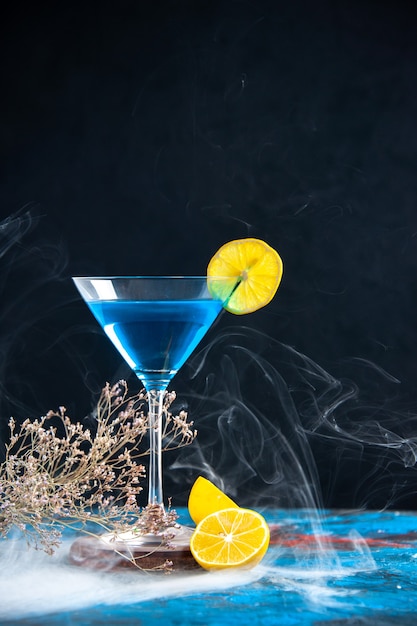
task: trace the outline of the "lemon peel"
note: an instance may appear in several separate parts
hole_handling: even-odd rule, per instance
[[[214,484],[203,476],[199,476],[194,483],[191,489],[188,500],[188,509],[191,519],[197,524],[208,515],[219,510],[229,508],[238,507],[238,505]]]

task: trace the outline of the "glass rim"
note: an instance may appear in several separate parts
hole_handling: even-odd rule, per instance
[[[171,280],[175,279],[182,280],[217,280],[236,279],[236,276],[221,276],[185,275],[159,275],[161,276],[153,275],[110,275],[80,275],[70,277],[74,280],[118,280],[116,279],[125,280],[137,280],[141,279],[146,280]]]

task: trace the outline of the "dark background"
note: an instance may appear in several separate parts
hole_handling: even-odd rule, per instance
[[[198,357],[178,375],[173,386],[181,394],[200,429],[199,457],[233,489],[246,493],[260,488],[245,475],[248,458],[254,475],[287,505],[304,503],[295,490],[314,483],[318,501],[327,506],[415,507],[417,416],[416,366],[417,120],[417,46],[412,2],[205,1],[12,4],[2,18],[1,52],[0,363],[3,437],[9,416],[35,416],[64,403],[74,418],[88,414],[104,381],[130,376],[71,285],[71,274],[204,274],[209,257],[227,240],[249,236],[263,238],[279,251],[285,263],[284,281],[270,306],[243,319],[224,314],[212,333],[206,360]],[[264,471],[258,468],[254,450],[232,456],[220,417],[247,409],[262,431],[249,432],[244,444],[257,448],[257,435],[268,443],[261,454]],[[278,459],[286,445],[307,469],[285,500],[284,485],[289,479]],[[179,478],[168,488],[179,491],[195,477],[199,460],[179,455]]]

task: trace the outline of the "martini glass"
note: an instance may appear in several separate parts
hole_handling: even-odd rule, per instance
[[[169,383],[206,334],[222,309],[223,301],[213,296],[208,289],[206,277],[136,277],[117,276],[113,277],[73,277],[74,282],[82,297],[114,345],[145,387],[148,395],[148,410],[150,445],[148,480],[148,505],[157,505],[164,509],[162,473],[162,427],[163,399]],[[161,538],[151,536],[131,539],[136,542],[156,543]],[[176,533],[175,539],[179,541],[183,528]],[[215,281],[226,280],[222,278]]]

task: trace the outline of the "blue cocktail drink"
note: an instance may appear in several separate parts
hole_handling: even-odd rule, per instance
[[[206,298],[199,300],[148,301],[108,300],[88,302],[89,307],[113,343],[147,389],[165,389],[173,377],[185,362],[203,337],[216,318],[222,307],[221,301]]]
[[[77,277],[73,279],[80,293],[92,312],[124,359],[140,379],[148,393],[150,448],[148,479],[149,487],[148,504],[163,507],[162,472],[162,428],[163,398],[169,383],[205,335],[222,309],[223,301],[208,290],[207,277],[122,277]]]

